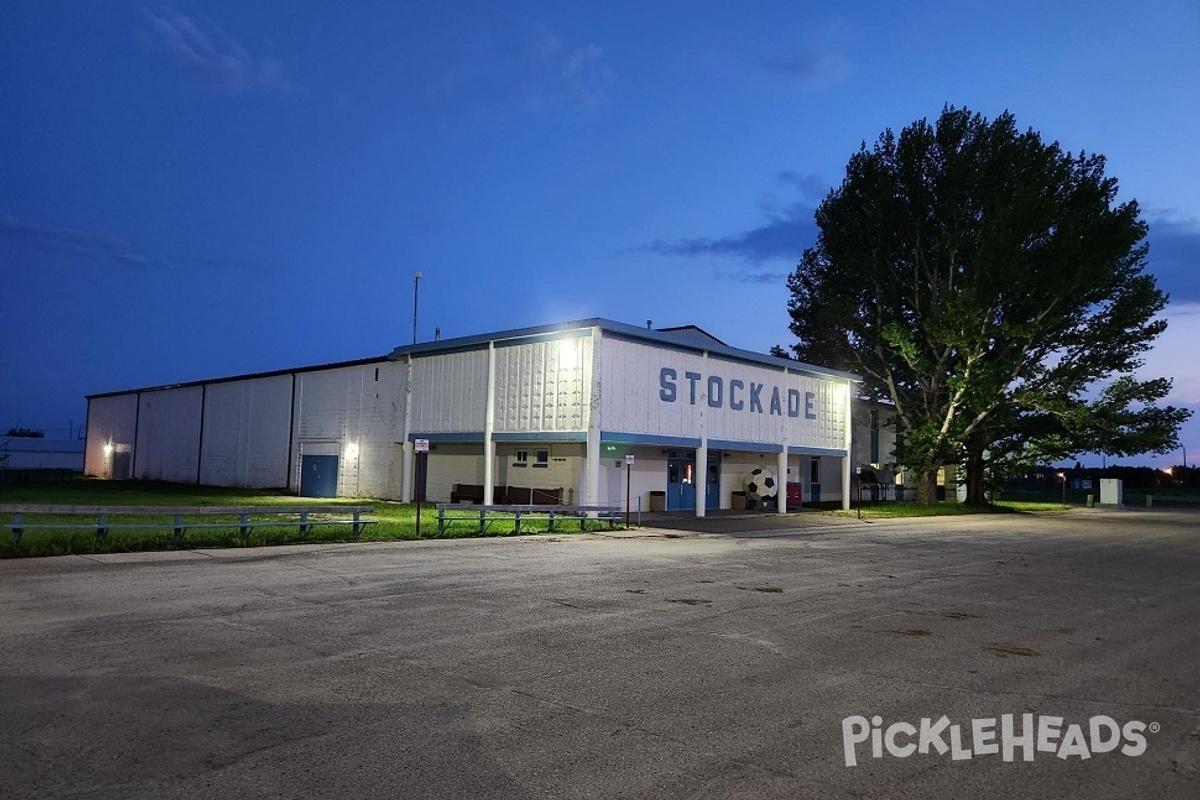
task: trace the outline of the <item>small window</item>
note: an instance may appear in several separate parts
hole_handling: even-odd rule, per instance
[[[810,458],[810,484],[820,484],[820,459],[816,457]]]
[[[535,462],[533,466],[536,468],[548,468],[549,462],[549,450],[538,450],[535,454]]]
[[[528,467],[528,450],[516,450],[514,453],[514,460],[513,467]]]
[[[379,369],[378,367],[374,369],[374,379],[377,383],[378,382],[379,378]]]

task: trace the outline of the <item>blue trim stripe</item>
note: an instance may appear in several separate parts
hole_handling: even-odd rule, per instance
[[[508,330],[411,345],[403,345],[394,349],[389,357],[396,361],[410,354],[417,357],[464,350],[485,349],[490,341],[500,347],[547,339],[590,336],[593,329],[599,329],[603,335],[664,346],[678,351],[705,352],[735,361],[776,368],[785,371],[831,380],[861,381],[860,376],[719,344],[699,341],[677,332],[654,330],[601,318],[591,318],[577,321]]]
[[[700,446],[700,438],[606,431],[601,431],[601,442],[605,444],[660,446],[694,449]],[[586,432],[574,431],[559,432],[499,432],[493,434],[493,442],[560,442],[583,443],[587,438]],[[710,439],[708,444],[711,449],[758,453],[779,453],[780,443],[746,442]],[[433,443],[483,443],[484,432],[411,433],[407,440],[412,441],[418,438],[426,439]],[[788,454],[841,457],[847,455],[843,449],[797,446],[788,447]]]
[[[630,433],[611,432],[601,431],[601,443],[626,444],[634,444],[677,447],[686,448],[697,448],[700,444],[700,438],[670,436]]]
[[[717,440],[709,439],[709,448],[745,452],[771,453],[778,454],[781,449],[780,443],[742,442],[727,440]],[[794,455],[842,456],[846,455],[845,451],[834,448],[827,448],[796,446],[788,446],[788,453]]]
[[[587,437],[586,432],[508,432],[499,433],[493,433],[493,441],[502,442],[585,442]]]

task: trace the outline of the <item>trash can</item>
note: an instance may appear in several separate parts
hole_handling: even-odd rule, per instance
[[[743,491],[732,491],[731,508],[735,510],[743,510],[748,509],[746,493]]]
[[[803,487],[801,482],[789,481],[786,486],[786,492],[787,508],[790,510],[797,510],[802,508],[803,500]]]
[[[666,491],[652,491],[649,492],[649,511],[653,512],[658,511],[665,511],[666,501],[665,497]]]

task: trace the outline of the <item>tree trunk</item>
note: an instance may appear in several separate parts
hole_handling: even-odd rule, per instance
[[[965,471],[967,488],[965,505],[982,506],[988,505],[985,490],[985,477],[986,469],[983,454],[969,453],[966,460]]]
[[[937,480],[938,466],[918,469],[916,476],[916,502],[926,505],[933,505],[937,503]]]

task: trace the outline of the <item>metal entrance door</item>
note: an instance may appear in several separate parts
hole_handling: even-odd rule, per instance
[[[720,453],[710,452],[708,458],[708,468],[705,489],[705,504],[706,510],[716,510],[720,508],[720,467],[721,457]]]
[[[338,455],[303,455],[302,460],[302,466],[299,495],[311,497],[337,497]]]
[[[666,501],[666,510],[695,510],[696,494],[695,482],[696,476],[694,452],[669,452],[668,457],[668,485]]]
[[[110,476],[112,480],[127,480],[131,478],[131,454],[128,450],[112,452],[111,460],[112,458]]]

